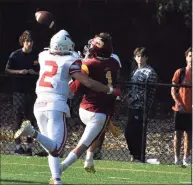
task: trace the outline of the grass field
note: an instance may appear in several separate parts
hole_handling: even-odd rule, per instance
[[[86,173],[83,168],[83,160],[79,160],[65,171],[62,177],[63,184],[191,184],[191,168],[181,168],[180,166],[168,165],[160,165],[140,164],[124,162],[112,161],[95,161],[95,167],[97,171],[95,174]],[[33,157],[26,157],[5,155],[1,155],[1,185],[8,184],[47,184],[50,177],[50,173],[49,168],[47,162],[47,158]]]

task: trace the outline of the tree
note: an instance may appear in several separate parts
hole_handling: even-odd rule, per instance
[[[184,22],[187,27],[191,27],[192,23],[192,0],[156,0],[157,14],[157,19],[160,25],[165,18],[167,13],[170,12],[177,12],[182,13],[182,14],[184,18]]]

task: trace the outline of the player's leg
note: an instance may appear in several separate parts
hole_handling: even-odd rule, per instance
[[[174,140],[174,147],[175,161],[174,163],[176,164],[180,164],[179,158],[180,156],[181,143],[183,132],[178,130],[175,131]]]
[[[131,158],[133,162],[141,162],[141,153],[142,137],[143,121],[142,110],[138,109],[129,109],[129,111],[128,122],[125,129],[125,136],[128,148],[129,148],[130,153],[132,157],[133,158]]]
[[[62,153],[64,148],[65,142],[66,144],[67,135],[66,120],[65,115],[63,112],[57,111],[48,111],[48,116],[47,114],[48,119],[48,123],[47,127],[48,137],[54,141],[56,142],[57,146],[56,150],[50,153],[48,157],[49,166],[51,171],[52,176],[52,180],[58,181],[56,182],[59,183],[60,179],[60,161],[59,157]]]
[[[29,120],[23,121],[21,128],[15,133],[14,137],[15,139],[21,136],[29,136],[37,140],[41,145],[41,146],[49,152],[51,152],[55,151],[56,147],[57,147],[56,142],[51,139],[47,137],[47,133],[43,130],[47,129],[47,127],[44,127],[44,120],[47,124],[46,113],[48,111],[39,111],[35,110],[34,113],[37,120],[37,123],[40,130],[40,132],[36,131],[32,126]]]
[[[82,122],[85,123],[86,126],[83,134],[77,146],[71,151],[67,157],[61,164],[61,171],[64,171],[69,166],[77,160],[89,147],[100,135],[105,127],[107,122],[106,119],[107,118],[105,114],[91,112],[80,108],[79,112]]]
[[[34,113],[34,114],[36,118],[38,127],[41,134],[45,136],[48,136],[47,127],[48,118],[47,117],[47,112],[45,111],[39,111],[35,110]],[[43,147],[46,152],[50,152],[41,144],[41,141],[39,141],[40,145]]]
[[[105,130],[107,129],[103,129],[103,130],[100,135],[91,145],[87,150],[84,164],[84,169],[88,172],[95,173],[96,171],[94,167],[94,158],[95,160],[97,159],[101,159],[101,153],[100,149],[101,150],[105,135]]]
[[[174,116],[175,128],[174,143],[174,154],[175,159],[174,163],[176,164],[180,164],[179,158],[180,156],[181,143],[183,132],[182,127],[181,129],[181,124],[183,123],[181,119],[181,114],[178,112],[174,112]]]
[[[184,149],[183,164],[183,165],[187,166],[191,164],[191,156],[192,140],[192,123],[191,114],[184,114],[184,119],[183,117],[184,123]]]
[[[94,148],[94,154],[93,159],[98,160],[100,160],[102,156],[101,152],[102,146],[104,142],[105,136],[105,132],[106,128],[97,140],[96,140],[94,145],[96,145],[92,147],[92,144],[91,147],[93,148],[88,147],[90,148],[87,150],[92,151],[93,151]]]

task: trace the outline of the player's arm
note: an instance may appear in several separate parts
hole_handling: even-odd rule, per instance
[[[70,73],[72,78],[73,78],[78,81],[73,82],[75,86],[79,86],[79,82],[80,83],[93,90],[94,91],[98,92],[102,92],[110,94],[115,94],[113,95],[118,96],[119,93],[120,95],[120,90],[118,89],[114,89],[103,84],[88,77],[87,74],[84,74],[83,71],[81,73],[81,61],[77,60],[79,61],[75,61],[70,68]],[[79,69],[78,67],[79,65]]]
[[[172,87],[171,90],[171,94],[173,99],[179,108],[180,109],[184,109],[183,102],[182,104],[181,98],[179,92],[179,87]],[[176,85],[180,84],[179,83],[180,70],[178,69],[174,74],[172,81],[172,84]]]
[[[14,64],[16,63],[14,54],[12,53],[10,56],[6,66],[5,71],[6,72],[10,74],[27,74],[28,72],[29,71],[25,69],[21,70],[15,70],[14,67],[15,67]]]
[[[29,71],[25,69],[21,70],[15,70],[6,68],[6,72],[10,73],[11,74],[27,74],[28,72]]]
[[[179,92],[179,87],[172,87],[171,90],[171,94],[173,99],[177,104],[181,104],[181,102]],[[172,84],[177,85],[179,81],[180,72],[178,69],[174,74],[172,81]]]
[[[107,87],[109,86],[104,85],[101,83],[90,78],[81,72],[76,72],[72,74],[72,77],[79,81],[80,83],[93,90],[97,92],[102,92],[110,94],[113,94],[114,93],[114,89],[112,88]]]

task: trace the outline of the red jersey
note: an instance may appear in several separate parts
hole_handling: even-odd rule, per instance
[[[117,60],[112,57],[108,59],[102,60],[95,58],[90,59],[86,59],[82,61],[82,72],[85,73],[91,78],[102,83],[102,84],[107,85],[110,87],[115,87],[117,79],[117,75],[120,68],[120,66]],[[84,96],[80,104],[80,107],[86,110],[93,112],[104,113],[109,115],[112,113],[114,105],[115,97],[116,96],[105,94],[107,93],[96,92],[88,88],[84,87]],[[83,85],[78,84],[82,87]],[[79,88],[79,89],[83,89],[83,88]]]

